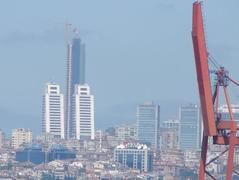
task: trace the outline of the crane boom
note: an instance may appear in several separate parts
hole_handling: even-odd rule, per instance
[[[204,131],[205,135],[212,136],[216,135],[217,133],[216,125],[215,121],[214,112],[213,101],[211,87],[209,72],[208,63],[208,56],[206,44],[205,39],[202,11],[201,6],[201,2],[196,1],[193,5],[193,22],[192,35],[194,51],[196,68],[197,73],[197,77],[201,106],[203,119]]]

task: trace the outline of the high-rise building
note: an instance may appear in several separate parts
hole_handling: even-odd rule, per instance
[[[180,107],[179,114],[180,127],[179,132],[179,141],[180,149],[185,150],[189,150],[193,151],[200,150],[201,144],[201,132],[202,126],[201,119],[201,115],[199,106],[194,104],[190,104]]]
[[[81,85],[85,83],[85,45],[82,43],[80,38],[73,38],[69,43],[68,41],[67,50],[67,73],[66,78],[67,76],[66,83],[66,94],[65,115],[65,129],[66,137],[69,138],[74,137],[75,135],[73,131],[73,122],[72,113],[73,109],[72,102],[72,98],[74,94],[75,84],[80,84]]]
[[[75,134],[74,138],[79,139],[94,139],[94,135],[95,131],[94,126],[94,97],[90,92],[90,87],[86,84],[82,85],[76,85],[75,88],[75,93],[74,93],[72,102],[73,106],[72,118],[73,120],[72,127],[74,135]]]
[[[219,110],[219,112],[221,115],[221,119],[224,120],[228,120],[228,122],[231,118],[230,117],[229,110],[227,104],[223,104],[225,105],[221,105],[218,110]],[[231,108],[233,115],[234,120],[236,121],[237,125],[239,125],[239,104],[231,104]],[[237,132],[237,136],[239,136],[239,132]]]
[[[47,83],[46,85],[45,92],[43,98],[43,111],[42,130],[43,134],[50,134],[54,136],[56,138],[62,138],[62,140],[65,136],[64,121],[64,98],[63,94],[61,94],[60,90],[60,86],[54,83]]]
[[[140,170],[142,172],[149,172],[153,170],[153,154],[151,150],[146,146],[148,145],[138,144],[127,144],[125,145],[121,145],[117,146],[114,150],[114,159],[115,161],[120,163],[131,168]]]
[[[224,120],[230,120],[230,116],[228,107],[225,103],[224,105],[221,105],[218,110],[219,110],[219,112],[221,115],[221,119]],[[235,122],[236,120],[238,124],[239,122],[239,104],[231,104],[231,108]]]
[[[4,143],[5,135],[4,137],[4,133],[0,128],[0,149],[3,147]]]
[[[148,102],[150,103],[146,103],[137,106],[137,139],[142,143],[150,144],[152,148],[158,149],[159,148],[160,136],[159,131],[160,133],[160,106],[157,104],[152,103],[154,102]]]
[[[21,147],[22,145],[27,144],[32,142],[32,131],[30,129],[18,128],[17,129],[13,129],[12,132],[11,140],[12,146],[15,149],[17,149]]]

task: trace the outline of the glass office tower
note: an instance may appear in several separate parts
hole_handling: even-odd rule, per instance
[[[179,116],[180,122],[179,139],[180,149],[185,150],[194,150],[192,151],[200,150],[201,144],[201,125],[202,125],[200,117],[200,109],[198,105],[193,104],[189,104],[181,107],[180,106]]]
[[[74,94],[74,89],[75,85],[79,84],[80,85],[85,83],[85,46],[82,42],[80,38],[73,38],[67,45],[67,65],[66,94],[66,98],[65,103],[66,101],[65,114],[65,128],[66,136],[67,138],[71,138],[75,136],[73,132],[73,122],[72,113],[73,109],[72,104],[72,98]]]
[[[145,144],[151,145],[151,147],[155,149],[159,149],[159,145],[160,139],[159,141],[160,135],[159,137],[160,125],[160,106],[157,104],[152,103],[154,102],[147,102],[145,103],[137,106],[137,136],[138,140],[142,143],[147,143]]]

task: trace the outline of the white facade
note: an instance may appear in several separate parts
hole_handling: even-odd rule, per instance
[[[175,119],[169,119],[163,122],[163,128],[172,129],[174,129],[178,130],[179,128],[180,123],[179,120]]]
[[[221,105],[218,109],[220,113],[229,113],[229,110],[227,104],[223,104],[225,105]],[[231,104],[231,109],[233,114],[234,113],[235,115],[235,113],[239,113],[239,104]]]
[[[94,138],[94,96],[90,94],[90,87],[86,84],[82,85],[76,85],[75,88],[75,93],[73,97],[73,106],[74,104],[73,110],[74,108],[73,117],[73,125],[75,132],[75,138],[78,139],[89,139],[93,140]]]
[[[223,105],[221,105],[218,109],[218,110],[221,115],[221,119],[224,120],[230,120],[231,118],[229,112],[228,106],[225,104]],[[238,123],[236,124],[239,124],[239,104],[232,104],[230,105],[231,107],[231,112],[232,110],[234,120]]]
[[[60,86],[56,84],[51,83],[47,83],[45,90],[45,93],[43,97],[43,115],[42,126],[42,130],[44,134],[50,134],[54,136],[55,137],[64,139],[65,135],[65,128],[64,123],[65,125],[64,118],[64,98],[63,94],[60,93]]]
[[[223,104],[225,105],[221,105],[218,109],[218,110],[221,115],[221,119],[224,120],[230,121],[231,117],[230,116],[229,110],[227,104]],[[238,127],[239,125],[239,104],[231,104],[230,107],[231,105],[231,110],[233,114],[233,117],[237,124]],[[237,130],[237,136],[239,136],[239,132]]]
[[[117,146],[114,150],[114,161],[122,164],[131,168],[140,170],[142,172],[147,172],[152,171],[153,163],[153,154],[151,150],[144,144],[134,144],[128,143],[130,144],[122,144]]]
[[[12,131],[12,135],[11,140],[12,146],[15,150],[16,149],[20,148],[21,145],[31,143],[32,141],[32,131],[28,129],[20,128],[16,128],[18,129],[13,129]]]

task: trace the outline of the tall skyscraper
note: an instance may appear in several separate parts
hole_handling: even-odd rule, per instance
[[[199,150],[201,146],[201,129],[202,125],[201,120],[200,109],[198,105],[193,104],[190,104],[180,107],[179,115],[180,125],[179,134],[179,139],[180,149],[185,150]]]
[[[70,138],[75,136],[73,130],[72,106],[72,98],[74,94],[74,89],[76,84],[80,84],[81,85],[85,83],[85,47],[80,38],[73,38],[67,45],[67,73],[66,78],[67,76],[66,83],[66,96],[65,117],[65,128],[66,138]]]
[[[82,85],[76,85],[75,87],[75,91],[72,102],[73,106],[73,111],[72,115],[73,121],[72,129],[73,127],[73,132],[76,136],[73,138],[80,139],[94,139],[94,131],[95,133],[94,126],[94,97],[90,92],[90,87],[86,84]]]
[[[17,129],[13,129],[12,131],[12,135],[11,139],[12,147],[15,149],[17,149],[21,147],[21,145],[27,144],[32,142],[32,131],[30,129],[18,128]]]
[[[44,134],[48,133],[52,135],[57,138],[62,138],[62,140],[65,136],[64,121],[64,98],[63,94],[60,93],[60,86],[56,84],[52,83],[47,83],[49,84],[46,84],[45,92],[43,98],[43,114],[42,127],[42,131]]]
[[[160,106],[157,104],[152,103],[154,102],[148,102],[150,103],[145,103],[141,105],[138,105],[137,110],[137,136],[139,141],[143,143],[147,143],[151,144],[152,148],[158,149],[159,147],[160,137],[159,133],[160,129]]]

